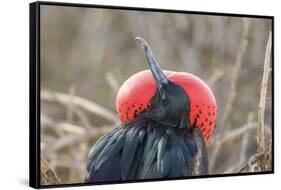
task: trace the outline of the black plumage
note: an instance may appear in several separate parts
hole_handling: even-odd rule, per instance
[[[183,176],[204,175],[208,175],[208,162],[204,140],[199,129],[195,128],[175,128],[163,125],[155,121],[147,120],[141,117],[123,126],[118,127],[114,130],[100,139],[95,145],[89,155],[89,159],[87,167],[88,173],[86,182],[117,181],[124,180],[160,178],[177,177]]]
[[[150,68],[157,86],[157,90],[151,100],[150,106],[146,110],[131,121],[121,125],[101,138],[93,147],[89,155],[86,182],[98,182],[128,180],[162,178],[201,175],[208,175],[208,161],[206,147],[202,134],[196,126],[189,121],[190,103],[189,97],[181,87],[173,82],[169,81],[157,63],[147,43],[143,39],[138,39],[145,51]]]

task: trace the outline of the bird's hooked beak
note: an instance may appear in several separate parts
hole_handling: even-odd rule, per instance
[[[144,39],[140,37],[136,37],[135,39],[140,46],[144,49],[145,55],[151,71],[153,75],[155,81],[158,89],[162,89],[163,85],[168,84],[168,80],[164,73],[157,62],[148,44]]]

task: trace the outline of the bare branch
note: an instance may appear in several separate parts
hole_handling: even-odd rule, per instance
[[[112,126],[104,126],[102,127],[96,127],[89,130],[86,130],[84,134],[78,135],[66,135],[62,138],[58,139],[54,144],[50,145],[48,152],[49,151],[54,152],[52,151],[57,151],[68,146],[72,146],[72,145],[87,141],[92,138],[98,137],[112,130]],[[76,125],[64,123],[64,128],[71,128],[75,127],[77,131],[78,127],[80,129],[84,127],[79,126],[74,126]]]
[[[248,134],[247,132],[243,134],[241,145],[240,153],[240,157],[239,159],[240,163],[244,163],[245,162],[247,158],[246,157],[247,148],[249,139],[249,132]],[[249,124],[253,122],[253,119],[254,113],[252,112],[251,111],[248,115],[247,123]]]
[[[249,123],[242,126],[236,128],[238,129],[231,130],[226,133],[225,134],[224,136],[218,135],[214,136],[211,140],[209,147],[216,146],[222,146],[219,144],[223,144],[227,142],[235,139],[236,138],[241,137],[239,136],[246,134],[244,133],[249,133],[250,130],[252,130],[256,129],[257,125],[257,123]],[[270,134],[271,131],[270,130],[267,126],[265,129],[266,134]]]
[[[61,182],[61,181],[54,170],[50,166],[46,160],[44,159],[42,155],[41,156],[40,167],[41,167],[40,171],[41,175],[41,182],[43,185],[47,185],[60,184]]]
[[[117,80],[114,75],[110,72],[107,72],[105,76],[106,76],[106,80],[109,85],[114,91],[114,92],[118,92],[118,90],[120,87],[120,86],[117,81]]]
[[[247,18],[243,19],[243,25],[242,34],[239,45],[234,67],[232,72],[230,86],[230,90],[228,94],[225,106],[224,113],[220,127],[218,133],[223,136],[225,128],[226,128],[227,122],[228,119],[232,109],[233,102],[236,96],[236,88],[237,82],[239,75],[240,69],[242,65],[243,61],[243,58],[247,48],[248,44],[248,35],[250,22]],[[213,151],[213,156],[210,160],[210,170],[212,171],[216,163],[218,154],[220,150],[222,144],[218,144]]]
[[[207,84],[211,87],[224,75],[224,72],[221,70],[216,70],[212,76],[210,78],[207,83],[209,83]]]
[[[41,99],[44,101],[53,102],[57,102],[66,106],[72,104],[86,110],[91,113],[99,116],[113,123],[118,123],[119,121],[118,117],[114,113],[99,105],[98,104],[88,100],[87,99],[76,96],[72,96],[67,94],[57,92],[49,90],[42,90],[41,93]]]
[[[263,76],[260,95],[260,100],[258,108],[258,120],[257,125],[258,131],[257,142],[258,150],[257,148],[257,153],[251,157],[250,158],[245,165],[241,167],[238,171],[239,172],[253,172],[268,171],[272,169],[272,138],[270,138],[269,145],[269,149],[270,150],[266,151],[265,146],[265,130],[269,127],[265,128],[264,119],[264,117],[266,101],[266,96],[268,79],[270,74],[271,69],[270,66],[271,44],[272,39],[271,38],[271,31],[268,38],[268,39],[265,56],[264,65]]]
[[[57,123],[55,127],[60,128],[65,132],[74,134],[78,134],[79,135],[84,134],[86,133],[88,129],[83,128],[85,127],[75,125],[70,123],[62,122],[58,122],[60,123]]]
[[[74,106],[72,102],[74,101],[70,101],[70,102],[66,107],[66,119],[68,122],[72,122],[73,120],[74,113],[73,110],[75,110],[75,104]],[[71,85],[69,88],[69,92],[68,92],[70,97],[74,97],[75,96],[75,92],[76,92],[75,86]]]
[[[251,123],[247,124],[243,126],[233,130],[226,133],[225,134],[222,138],[221,135],[219,135],[213,138],[214,140],[214,145],[217,146],[221,146],[218,144],[222,144],[230,140],[232,140],[237,137],[255,128],[256,128],[256,123]]]
[[[238,48],[238,52],[236,57],[235,64],[232,71],[230,86],[230,90],[228,94],[225,106],[223,118],[222,119],[220,131],[223,132],[224,129],[227,121],[231,112],[233,102],[236,96],[236,90],[237,82],[242,64],[243,62],[244,55],[246,51],[248,44],[248,35],[250,22],[249,20],[245,18],[243,21],[243,29],[241,38],[240,43]]]
[[[263,152],[262,153],[258,153],[252,156],[244,166],[237,171],[237,172],[241,173],[246,172],[256,172],[267,171],[271,169],[269,165],[267,163],[269,158],[267,153]]]
[[[260,101],[258,107],[258,135],[257,137],[258,153],[261,153],[265,151],[265,146],[264,127],[264,117],[266,101],[266,97],[268,80],[270,73],[271,69],[270,67],[271,47],[271,31],[268,38],[268,39],[265,56],[264,64],[263,77],[261,86],[260,97]]]

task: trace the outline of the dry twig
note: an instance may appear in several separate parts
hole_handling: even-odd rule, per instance
[[[239,160],[240,163],[244,163],[246,159],[246,154],[247,148],[249,137],[249,132],[248,134],[247,132],[243,134],[241,145]],[[248,114],[248,118],[247,120],[248,124],[252,123],[253,119],[253,112],[251,112]]]
[[[222,138],[221,134],[216,136],[212,139],[214,143],[212,145],[216,147],[216,146],[220,146],[226,142],[232,140],[241,135],[251,130],[256,128],[256,123],[249,123],[247,124],[242,126],[236,129],[230,131],[226,133],[225,134]]]
[[[224,113],[222,119],[220,131],[223,132],[224,129],[227,123],[226,123],[228,119],[231,112],[231,107],[232,109],[233,102],[236,96],[237,81],[239,76],[240,71],[243,61],[244,55],[246,51],[248,44],[248,35],[250,22],[248,19],[244,19],[243,22],[243,29],[241,38],[240,43],[238,48],[238,52],[232,72],[230,84],[230,90],[228,94],[225,106]]]
[[[73,112],[74,114],[73,110],[75,110],[75,104],[74,106],[72,102],[74,101],[71,101],[66,107],[66,119],[68,122],[72,122],[73,120],[73,114],[74,116]],[[75,86],[71,85],[69,89],[69,93],[68,91],[70,97],[74,97],[75,96],[75,92],[76,92]]]
[[[41,167],[40,171],[41,175],[41,184],[43,185],[47,185],[60,184],[61,182],[61,181],[54,170],[52,169],[48,163],[43,157],[41,154],[41,158],[40,167]]]
[[[257,140],[258,148],[257,152],[260,153],[264,152],[265,151],[265,147],[264,128],[264,117],[266,101],[266,97],[268,80],[270,73],[271,69],[270,66],[271,46],[271,31],[268,38],[268,39],[265,56],[264,64],[263,77],[261,86],[260,97],[260,101],[258,107],[258,133]]]
[[[120,86],[117,81],[117,80],[114,75],[110,72],[107,72],[105,76],[106,78],[106,80],[109,85],[114,91],[115,93],[119,91],[117,90],[121,87]]]
[[[232,107],[236,94],[236,88],[237,82],[239,75],[240,69],[242,65],[243,61],[243,58],[247,48],[248,44],[248,35],[250,22],[248,19],[244,19],[243,22],[243,28],[242,35],[240,41],[239,47],[238,48],[238,52],[233,69],[231,77],[230,88],[227,98],[224,111],[224,115],[223,115],[221,124],[219,130],[219,134],[223,136],[224,134],[226,124],[227,126],[227,121],[231,112]],[[210,160],[210,170],[212,171],[214,167],[217,160],[217,157],[221,147],[220,143],[213,151],[213,155],[211,159]]]
[[[272,139],[270,139],[269,143],[269,149],[270,150],[266,151],[265,146],[265,132],[264,117],[266,101],[266,96],[268,80],[270,73],[271,69],[270,67],[271,45],[272,40],[271,37],[271,32],[270,32],[267,43],[265,56],[263,72],[263,76],[260,94],[260,101],[258,107],[258,119],[257,126],[258,130],[257,141],[257,147],[258,145],[257,153],[251,157],[245,165],[238,171],[241,172],[252,172],[267,171],[272,169],[272,143]]]
[[[67,94],[57,92],[49,90],[42,90],[41,93],[41,99],[44,101],[53,102],[57,102],[64,105],[68,106],[68,105],[72,104],[79,107],[84,109],[91,113],[99,116],[113,123],[118,123],[119,121],[118,117],[114,113],[99,105],[98,104],[88,100],[87,99],[76,96],[72,96]]]
[[[238,173],[247,172],[256,172],[267,171],[271,169],[271,166],[268,165],[269,155],[270,154],[264,153],[256,153],[258,154],[253,155],[243,167],[236,172],[240,172]]]
[[[57,151],[68,146],[72,146],[72,145],[87,141],[92,138],[98,137],[112,130],[112,127],[110,126],[105,126],[101,127],[96,127],[89,130],[86,130],[84,134],[78,135],[66,135],[62,138],[58,139],[53,145],[50,145],[49,149],[47,152],[49,151],[54,152],[52,151]],[[76,126],[72,124],[64,123],[63,122],[64,128],[71,128],[75,127],[76,129],[79,128],[83,128],[80,126]]]
[[[221,70],[216,70],[212,76],[210,78],[207,83],[209,83],[207,84],[211,87],[224,75],[224,72]]]

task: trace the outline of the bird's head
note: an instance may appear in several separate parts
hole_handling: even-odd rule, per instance
[[[181,128],[186,127],[198,127],[201,131],[204,137],[206,144],[208,144],[210,135],[215,127],[217,107],[214,95],[206,83],[194,75],[187,73],[162,70],[154,57],[148,43],[143,39],[137,36],[136,40],[144,50],[150,69],[135,74],[126,81],[124,83],[119,90],[116,101],[116,108],[120,118],[121,122],[126,123],[131,121],[141,115],[141,116],[168,126]]]
[[[154,120],[165,125],[173,127],[177,127],[181,128],[190,126],[188,117],[186,117],[189,113],[190,106],[189,99],[183,88],[175,83],[174,83],[168,79],[162,70],[154,57],[150,48],[146,41],[139,37],[135,39],[143,48],[152,74],[157,87],[155,95],[151,99],[149,107],[143,115],[149,119]]]

